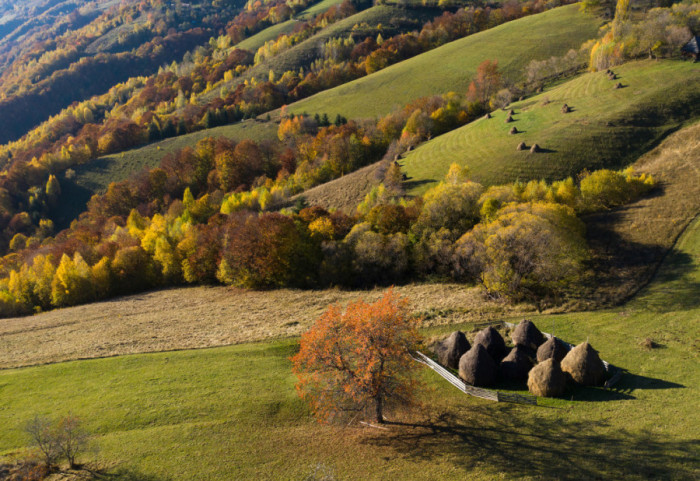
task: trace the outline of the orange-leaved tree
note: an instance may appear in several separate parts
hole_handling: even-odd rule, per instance
[[[292,359],[294,372],[298,378],[297,389],[300,396],[309,401],[315,416],[325,422],[353,413],[373,413],[377,423],[384,422],[383,412],[387,405],[411,402],[417,382],[412,375],[416,365],[409,353],[419,344],[418,319],[410,315],[407,299],[399,296],[389,289],[379,301],[369,304],[361,300],[348,305],[344,312],[340,306],[331,306],[302,337],[299,351]]]

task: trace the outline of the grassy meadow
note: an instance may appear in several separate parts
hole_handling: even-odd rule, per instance
[[[387,430],[342,426],[322,426],[314,422],[304,404],[296,396],[288,359],[296,350],[296,340],[288,340],[191,351],[179,351],[80,361],[0,371],[0,426],[0,454],[18,455],[27,442],[21,428],[34,414],[57,416],[71,412],[83,419],[99,450],[87,456],[121,480],[159,480],[302,479],[319,463],[333,471],[338,479],[623,479],[697,479],[698,473],[697,427],[700,423],[696,400],[700,383],[700,303],[700,218],[688,228],[666,260],[653,282],[634,300],[611,310],[532,317],[539,327],[575,344],[588,339],[604,359],[628,371],[614,389],[581,388],[569,390],[561,399],[543,400],[539,407],[495,403],[467,397],[425,368],[422,372],[421,407],[393,413]],[[455,325],[426,329],[428,336],[449,332]],[[649,350],[640,344],[649,337],[657,346]],[[455,326],[469,331],[470,323]]]
[[[505,123],[507,111],[495,111],[491,119],[482,118],[423,144],[407,155],[403,162],[403,171],[407,174],[409,191],[414,194],[423,192],[443,178],[452,163],[468,166],[474,180],[488,185],[543,178],[553,180],[579,174],[583,169],[620,168],[629,164],[659,143],[667,135],[700,117],[700,85],[695,81],[700,73],[700,65],[681,61],[646,61],[629,63],[613,68],[619,79],[611,81],[603,71],[585,74],[523,101],[513,103],[509,108],[514,110],[513,122]],[[530,154],[529,149],[535,142],[543,151]],[[560,111],[565,103],[573,110],[565,115]],[[519,142],[526,143],[526,151],[516,151]],[[509,135],[511,127],[516,127],[520,133]],[[613,89],[616,82],[622,83],[623,89]]]
[[[499,66],[507,78],[515,80],[520,78],[526,65],[533,59],[543,59],[566,53],[570,48],[578,49],[583,42],[595,37],[600,23],[599,19],[580,12],[578,5],[569,5],[506,23],[499,26],[452,42],[367,76],[317,94],[288,106],[287,113],[326,113],[333,119],[337,113],[349,118],[364,118],[385,115],[397,107],[401,107],[417,98],[450,92],[466,92],[479,64],[487,59],[498,59]]]

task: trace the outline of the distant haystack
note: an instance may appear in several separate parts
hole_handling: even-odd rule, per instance
[[[495,384],[497,367],[495,362],[484,347],[480,344],[476,344],[460,358],[459,365],[459,376],[466,382],[475,386],[486,386]]]
[[[511,108],[508,112],[508,115],[511,116],[515,114],[514,110],[512,109]]]
[[[509,123],[513,121],[513,119],[511,115],[508,115],[505,119],[505,123]]]
[[[435,350],[438,357],[438,361],[443,365],[454,369],[458,369],[460,359],[471,347],[464,333],[460,331],[455,331],[447,338],[437,343]]]
[[[503,378],[518,381],[527,380],[528,376],[528,373],[533,366],[533,364],[525,346],[516,345],[504,359],[500,362],[500,373]]]
[[[510,129],[509,134],[517,134],[518,132],[517,126],[516,128],[515,126]]]
[[[564,358],[561,363],[561,367],[563,371],[569,374],[574,381],[580,384],[588,386],[594,386],[602,384],[605,374],[605,368],[596,350],[592,348],[588,342],[583,342],[571,350]]]
[[[520,142],[516,148],[517,151],[522,151],[526,149],[526,144],[524,142]]]
[[[621,83],[619,82],[615,84],[614,89],[621,89],[623,87]]]
[[[490,113],[486,113],[484,117],[486,119],[491,119],[492,117]]]
[[[571,112],[571,108],[565,103],[562,107],[561,112],[564,114],[570,113]]]
[[[553,357],[558,363],[562,361],[569,351],[568,347],[559,339],[553,336],[537,348],[537,362],[542,362]]]
[[[511,335],[511,339],[514,345],[521,345],[534,351],[536,351],[539,346],[545,342],[545,338],[536,326],[530,321],[525,319],[518,324]]]
[[[475,345],[479,344],[483,346],[494,360],[498,363],[507,354],[507,350],[504,339],[495,328],[489,326],[478,333],[475,337],[473,343]]]
[[[564,393],[566,386],[566,378],[559,363],[552,359],[547,360],[538,364],[530,370],[527,383],[530,393],[537,396],[552,397],[558,396]]]
[[[536,143],[531,146],[530,151],[532,153],[536,153],[540,152],[540,148],[538,144],[537,145]]]

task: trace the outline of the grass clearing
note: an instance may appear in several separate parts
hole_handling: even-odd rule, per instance
[[[284,22],[271,26],[244,40],[237,44],[236,47],[250,51],[254,53],[269,40],[274,40],[280,35],[292,32],[294,29],[300,22],[295,19],[291,19]]]
[[[697,64],[679,61],[641,61],[625,64],[614,69],[625,88],[613,89],[615,81],[609,80],[604,72],[585,74],[529,99],[513,103],[510,107],[515,111],[514,122],[505,124],[506,111],[496,111],[491,119],[482,118],[423,144],[408,155],[403,162],[403,169],[409,178],[408,186],[411,194],[423,193],[442,179],[452,163],[469,166],[473,180],[489,185],[536,179],[554,180],[576,175],[584,169],[619,168],[629,164],[659,143],[665,136],[700,116],[700,84],[696,81],[700,68]],[[565,102],[574,110],[564,115],[560,109]],[[528,151],[535,142],[543,151],[535,154]],[[527,150],[517,152],[516,147],[521,142],[525,142]],[[521,133],[510,135],[509,131],[514,125]]]
[[[500,68],[509,79],[515,80],[521,76],[525,66],[533,59],[543,59],[566,53],[570,48],[579,48],[583,42],[596,36],[599,22],[595,17],[579,12],[579,5],[569,5],[513,21],[485,31],[463,38],[394,65],[368,76],[317,94],[288,106],[287,113],[326,113],[333,119],[337,113],[349,118],[365,118],[385,115],[417,98],[451,92],[466,92],[479,64],[486,59],[497,59]]]
[[[251,139],[257,141],[267,140],[276,138],[278,125],[273,122],[261,122],[253,120],[249,120],[217,127],[159,141],[124,152],[101,157],[76,168],[73,180],[61,179],[62,199],[55,216],[57,227],[61,229],[67,227],[73,219],[85,210],[87,202],[92,195],[105,192],[110,182],[118,182],[129,178],[143,170],[157,167],[165,155],[186,147],[194,147],[199,140],[209,137],[224,137],[236,140]]]
[[[629,371],[613,390],[583,388],[571,390],[561,399],[544,401],[544,407],[498,404],[467,397],[425,368],[421,375],[425,382],[420,409],[392,414],[388,431],[318,425],[310,418],[305,405],[296,397],[288,358],[295,352],[296,342],[292,340],[200,350],[135,355],[1,371],[0,432],[0,453],[16,453],[26,444],[20,427],[36,413],[55,416],[70,412],[84,419],[100,448],[98,460],[119,474],[114,479],[174,480],[179,479],[301,479],[319,462],[332,469],[340,479],[614,479],[696,479],[699,474],[697,428],[700,422],[696,401],[700,384],[700,303],[700,221],[696,221],[685,233],[651,285],[640,296],[622,307],[605,311],[533,317],[538,326],[574,343],[588,339],[606,360]],[[660,346],[649,351],[639,344],[648,336]],[[453,330],[454,326],[429,329],[428,334]]]

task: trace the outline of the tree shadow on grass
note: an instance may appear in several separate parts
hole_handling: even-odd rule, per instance
[[[99,480],[104,481],[169,481],[172,478],[142,473],[129,468],[120,468],[113,471],[103,470],[100,469],[96,470],[88,470],[90,475],[87,479],[91,481],[95,481]]]
[[[421,180],[413,181],[408,178],[409,179],[405,181],[404,180],[403,185],[406,190],[410,190],[425,184],[428,184],[438,182],[434,179],[425,179]]]
[[[428,460],[439,458],[452,460],[457,467],[465,470],[465,476],[472,469],[483,470],[485,465],[510,477],[534,476],[538,479],[575,480],[590,479],[622,479],[631,477],[647,479],[693,479],[700,442],[673,441],[650,433],[611,429],[604,421],[588,422],[553,419],[539,415],[523,416],[521,409],[506,405],[470,406],[464,417],[450,413],[442,413],[417,423],[392,423],[390,432],[373,434],[365,441],[371,444],[392,449],[399,455]]]

